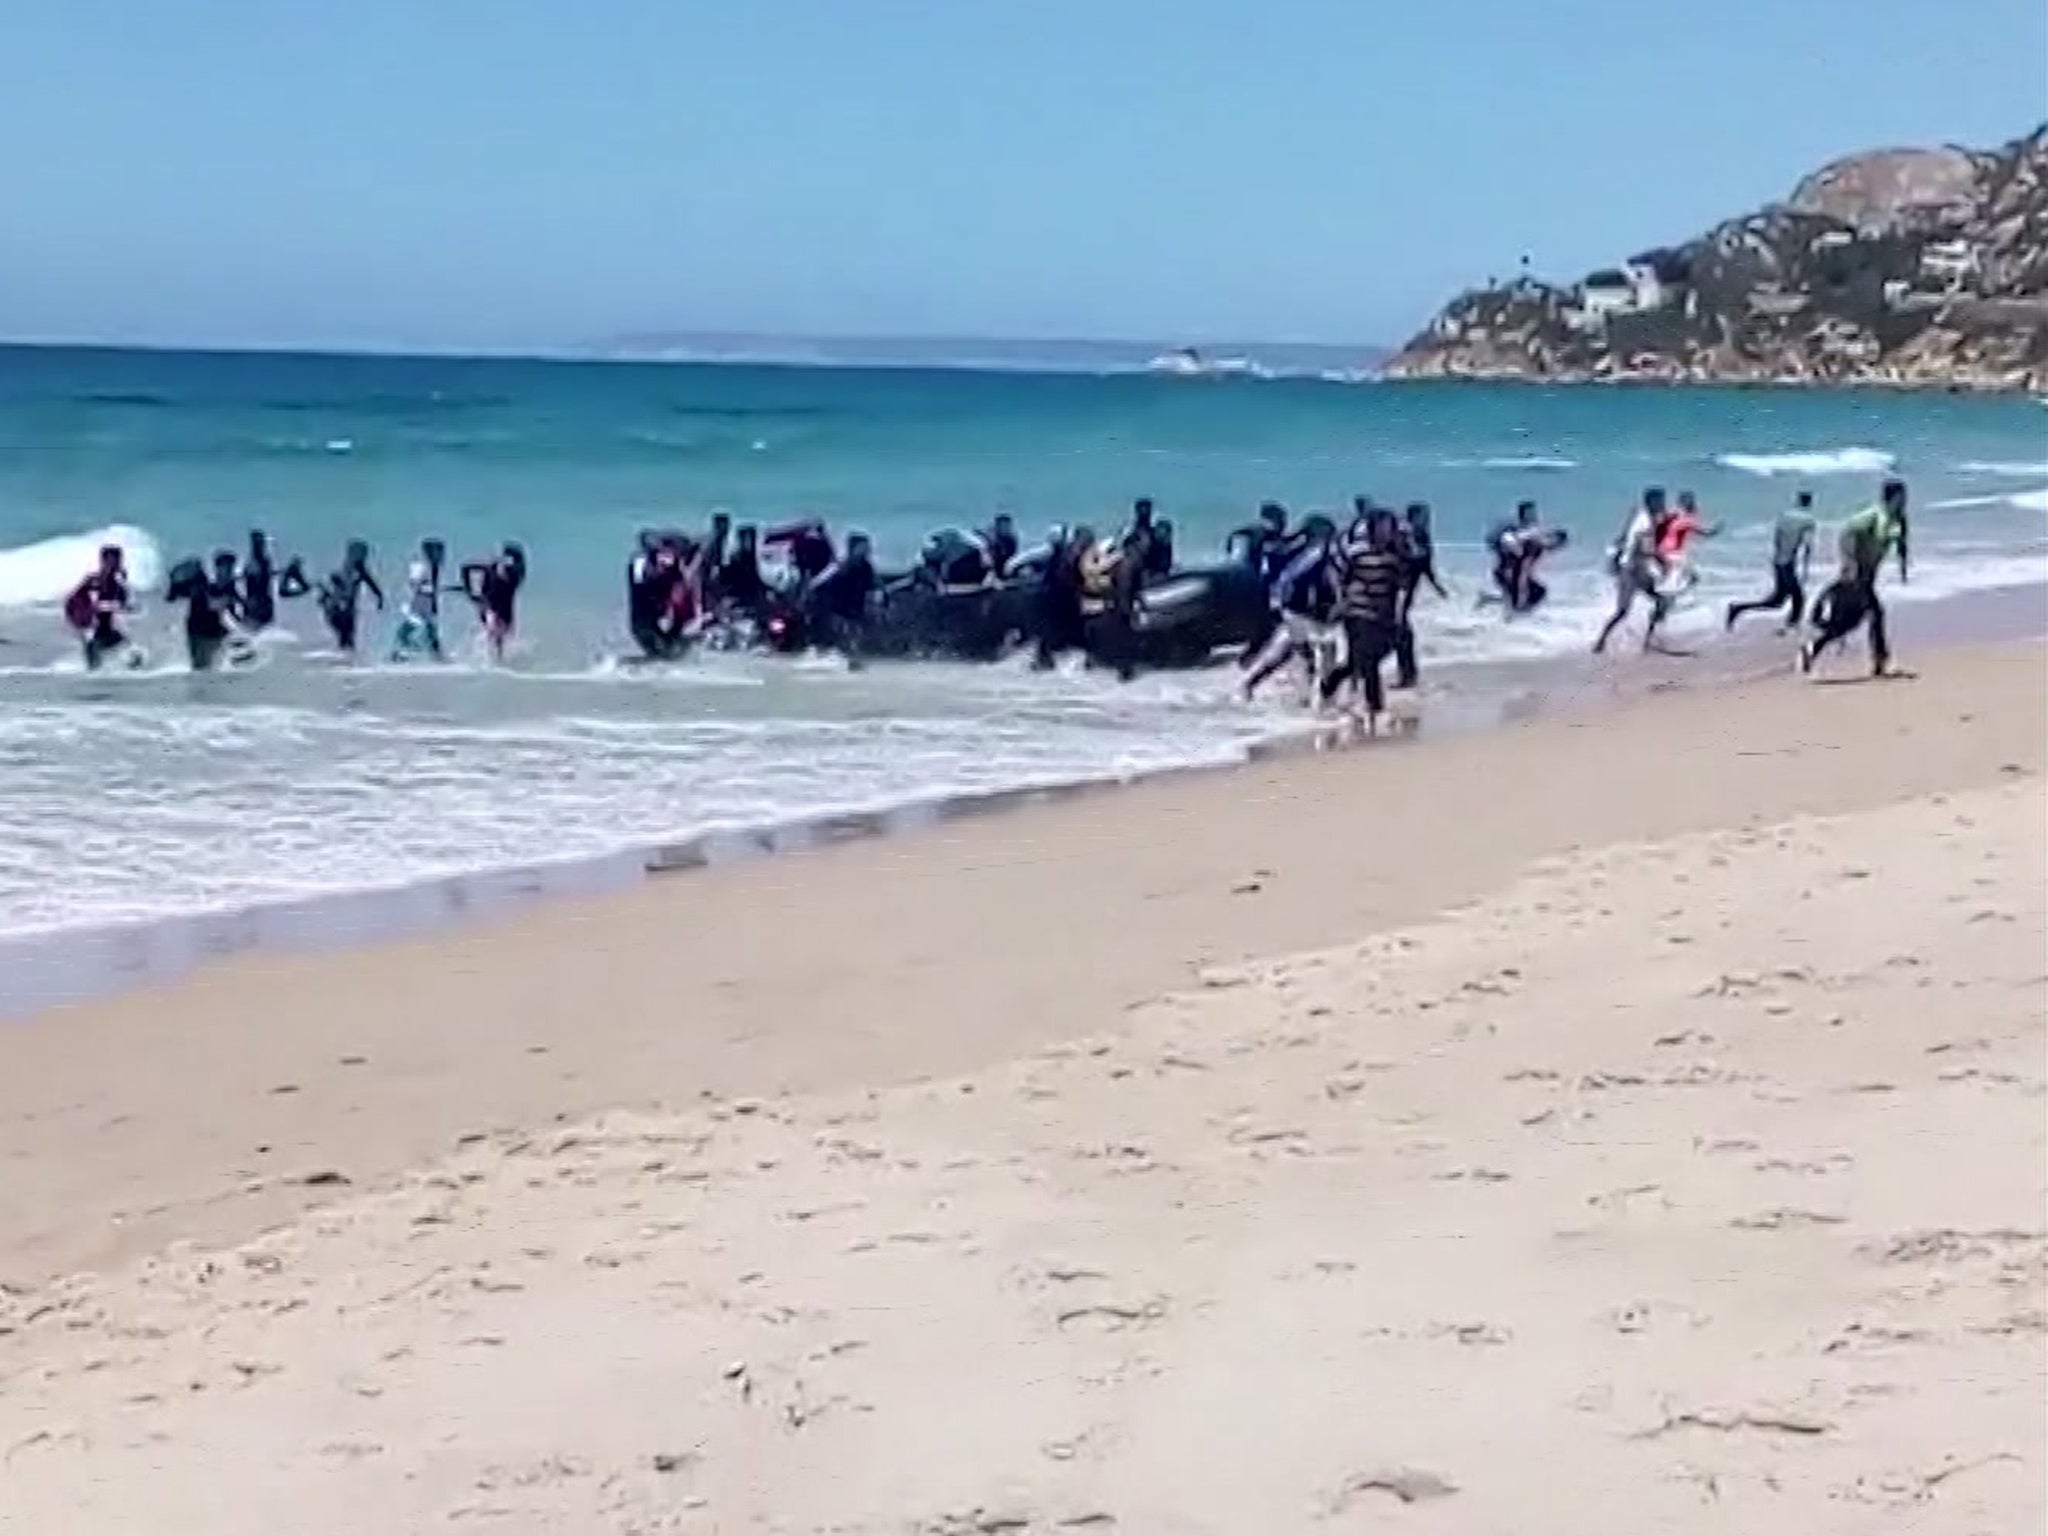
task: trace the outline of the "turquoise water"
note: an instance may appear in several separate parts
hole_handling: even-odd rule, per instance
[[[2041,577],[2048,561],[2048,414],[2033,400],[1778,391],[1600,390],[966,371],[0,350],[0,933],[89,925],[412,881],[458,871],[599,855],[704,829],[1231,758],[1293,719],[1283,705],[1244,710],[1222,676],[1153,677],[1122,688],[1090,675],[916,665],[849,675],[829,664],[722,658],[648,677],[620,674],[622,571],[637,527],[701,522],[716,507],[764,524],[800,510],[873,533],[885,557],[908,558],[928,528],[1011,510],[1028,536],[1054,520],[1115,526],[1133,496],[1151,495],[1178,525],[1183,553],[1205,553],[1267,497],[1304,512],[1357,494],[1433,503],[1455,598],[1424,613],[1423,646],[1436,686],[1452,686],[1465,663],[1581,650],[1604,598],[1595,556],[1643,484],[1693,489],[1729,532],[1705,552],[1701,626],[1719,598],[1760,584],[1768,519],[1796,487],[1815,489],[1828,516],[1860,505],[1887,467],[1907,476],[1917,498],[1915,595],[1946,595]],[[287,608],[284,638],[250,674],[190,677],[178,666],[174,616],[158,608],[139,626],[154,659],[140,674],[82,676],[54,606],[113,528],[144,569],[242,543],[253,525],[324,571],[348,536],[368,539],[393,585],[419,536],[439,534],[460,557],[517,537],[533,559],[522,644],[499,672],[480,666],[457,618],[457,662],[445,668],[343,667],[323,655],[311,610]],[[1482,530],[1527,495],[1573,531],[1547,615],[1511,625],[1475,607]]]

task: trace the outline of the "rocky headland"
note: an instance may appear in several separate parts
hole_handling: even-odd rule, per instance
[[[1884,385],[2048,392],[2048,124],[2001,148],[1987,152],[1954,147],[1880,150],[1841,158],[1806,177],[1786,200],[1718,225],[1688,243],[1649,250],[1567,286],[1525,277],[1460,294],[1387,364],[1387,377]]]

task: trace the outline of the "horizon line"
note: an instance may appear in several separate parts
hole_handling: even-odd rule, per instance
[[[635,332],[560,344],[504,344],[389,342],[127,340],[68,336],[0,335],[0,351],[56,351],[275,357],[504,361],[564,363],[747,363],[803,365],[804,359],[772,356],[716,356],[714,350],[742,353],[748,348],[907,346],[919,348],[968,347],[1072,349],[1093,348],[1152,349],[1156,355],[1221,348],[1282,348],[1382,357],[1398,351],[1397,344],[1288,338],[1226,337],[1192,338],[978,335],[969,333],[803,332],[683,330]],[[668,358],[652,354],[693,349],[705,348],[706,356]],[[879,358],[870,364],[856,360],[844,366],[889,366]]]

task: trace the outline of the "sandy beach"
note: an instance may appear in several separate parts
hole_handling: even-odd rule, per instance
[[[2048,672],[2038,645],[1929,652],[1910,683],[1671,689],[1601,714],[1173,780],[521,910],[455,931],[344,954],[246,954],[156,990],[55,1010],[0,1032],[0,1529],[44,1533],[611,1532],[2010,1531],[2043,1523],[2048,1260],[2043,1181],[2048,917]]]

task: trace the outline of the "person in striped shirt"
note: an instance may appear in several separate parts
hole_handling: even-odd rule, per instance
[[[1363,695],[1368,725],[1375,728],[1386,707],[1382,668],[1397,642],[1406,565],[1394,513],[1384,508],[1372,508],[1354,524],[1340,554],[1340,613],[1346,640],[1346,663],[1323,680],[1321,698],[1327,705],[1347,681],[1355,681]]]

